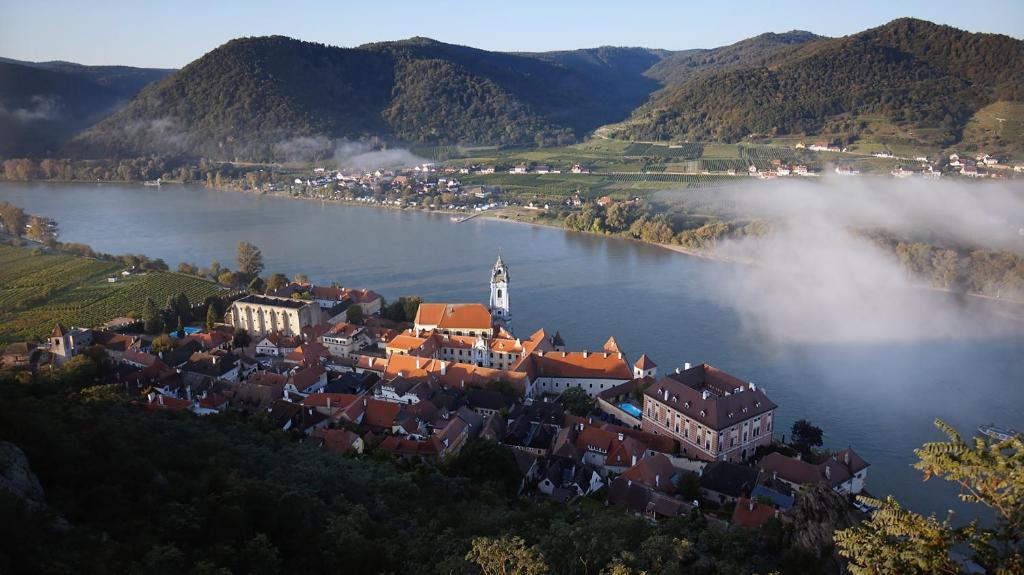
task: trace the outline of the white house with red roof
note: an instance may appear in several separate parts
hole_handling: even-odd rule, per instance
[[[600,393],[634,378],[633,369],[611,337],[600,352],[535,351],[523,361],[521,369],[530,374],[532,382],[531,395],[548,393],[558,395],[573,387],[580,388],[593,398]]]

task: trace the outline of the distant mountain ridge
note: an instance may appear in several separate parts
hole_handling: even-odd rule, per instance
[[[187,153],[234,159],[288,159],[297,138],[343,139],[377,137],[408,142],[507,144],[568,142],[605,123],[623,119],[659,85],[642,72],[661,57],[657,52],[639,48],[609,48],[537,55],[492,52],[420,38],[363,45],[356,48],[339,48],[281,37],[260,37],[232,40],[170,76],[145,88],[126,108],[79,136],[69,148],[73,153],[110,155]]]
[[[364,139],[402,144],[554,145],[574,141],[599,129],[602,136],[645,141],[728,141],[793,134],[849,140],[873,133],[931,147],[951,145],[995,120],[975,118],[981,111],[1020,109],[1015,103],[1024,101],[1024,42],[1006,36],[972,33],[907,17],[848,37],[829,38],[798,30],[763,34],[718,48],[672,51],[633,47],[609,47],[537,53],[492,52],[420,37],[341,48],[276,36],[233,39],[177,71],[81,66],[65,62],[23,63],[0,60],[0,122],[6,122],[0,154],[65,155],[76,157],[202,156],[220,160],[284,160],[324,157],[339,140]],[[74,121],[52,124],[52,134],[18,132],[15,117],[45,128],[55,99]],[[984,132],[985,144],[1000,148],[999,133]]]
[[[88,66],[66,62],[26,62],[0,57],[0,157],[20,155],[44,155],[57,152],[69,137],[105,117],[130,100],[147,84],[174,71],[120,66]]]
[[[711,65],[681,76],[673,55],[651,69],[661,77],[681,79],[659,91],[627,121],[607,129],[615,137],[651,140],[714,140],[735,141],[751,135],[809,134],[826,133],[857,137],[877,121],[905,128],[919,144],[949,145],[958,141],[964,127],[975,112],[998,101],[1024,101],[1024,42],[1006,36],[972,33],[907,17],[851,36],[836,38],[809,38],[771,51],[767,56],[735,58],[730,66]]]

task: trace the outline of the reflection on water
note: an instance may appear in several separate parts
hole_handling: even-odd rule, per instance
[[[203,266],[214,260],[231,267],[237,241],[251,241],[263,250],[267,272],[304,273],[316,282],[375,288],[390,299],[413,293],[431,300],[487,302],[489,269],[499,251],[511,269],[510,301],[516,329],[522,335],[541,327],[560,330],[570,347],[596,349],[612,334],[631,359],[645,352],[666,371],[685,362],[707,362],[763,386],[780,406],[778,432],[784,432],[795,418],[807,418],[824,428],[826,446],[838,449],[851,445],[870,462],[869,490],[876,494],[892,493],[916,509],[941,513],[952,507],[968,518],[977,512],[955,501],[955,489],[934,480],[923,485],[911,466],[914,448],[926,441],[942,439],[931,423],[938,416],[967,433],[984,422],[1024,428],[1024,336],[1019,334],[963,341],[952,339],[880,344],[833,344],[779,341],[742,325],[738,314],[714,296],[714,272],[730,265],[695,259],[641,243],[479,218],[455,225],[444,215],[345,206],[218,192],[188,186],[46,185],[0,184],[0,198],[59,221],[63,240],[81,242],[110,253],[141,253],[165,259],[172,267],[182,259]]]

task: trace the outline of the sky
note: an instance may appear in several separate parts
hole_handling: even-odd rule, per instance
[[[94,65],[105,64],[179,68],[230,39],[243,36],[282,35],[338,46],[355,46],[369,42],[424,36],[447,42],[500,51],[541,51],[613,45],[670,49],[709,48],[728,44],[762,33],[801,29],[828,36],[843,36],[907,15],[976,32],[993,32],[1024,39],[1024,0],[987,1],[981,9],[959,1],[935,0],[864,0],[855,3],[815,2],[801,0],[698,2],[688,0],[632,2],[558,0],[474,1],[470,2],[394,0],[318,2],[307,0],[285,2],[222,0],[129,0],[3,0],[0,4],[0,56],[31,61],[64,60]]]

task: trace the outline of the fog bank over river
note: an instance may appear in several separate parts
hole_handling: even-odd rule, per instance
[[[955,501],[955,489],[938,481],[923,482],[911,466],[915,446],[941,437],[931,420],[941,417],[967,435],[983,422],[1024,428],[1024,330],[991,311],[997,305],[977,299],[966,310],[944,293],[893,288],[872,281],[872,300],[890,307],[854,310],[843,317],[859,319],[853,329],[824,317],[815,309],[827,309],[832,294],[819,290],[801,291],[764,270],[699,259],[637,242],[477,218],[456,226],[444,215],[300,201],[169,185],[158,188],[105,184],[1,184],[0,199],[59,221],[63,241],[80,242],[107,253],[141,253],[166,260],[173,268],[180,260],[204,266],[215,260],[234,268],[235,243],[244,239],[262,249],[267,272],[304,273],[314,282],[373,288],[390,299],[412,293],[433,301],[487,301],[489,271],[499,251],[510,268],[510,302],[516,333],[525,335],[540,327],[560,330],[570,348],[595,350],[612,334],[630,359],[649,353],[663,373],[685,362],[706,362],[762,386],[780,407],[777,434],[785,433],[793,419],[807,418],[824,428],[826,447],[837,449],[851,445],[871,463],[867,488],[876,495],[889,493],[918,511],[943,513],[950,507],[969,517],[974,509]],[[905,337],[860,337],[876,318],[892,316],[910,301],[916,306],[911,320],[899,320],[884,329],[907,328]],[[943,320],[940,330],[926,323],[930,309],[958,309],[953,324]],[[838,257],[829,273],[859,263]],[[790,242],[784,253],[801,254]],[[905,325],[924,321],[924,328]]]

